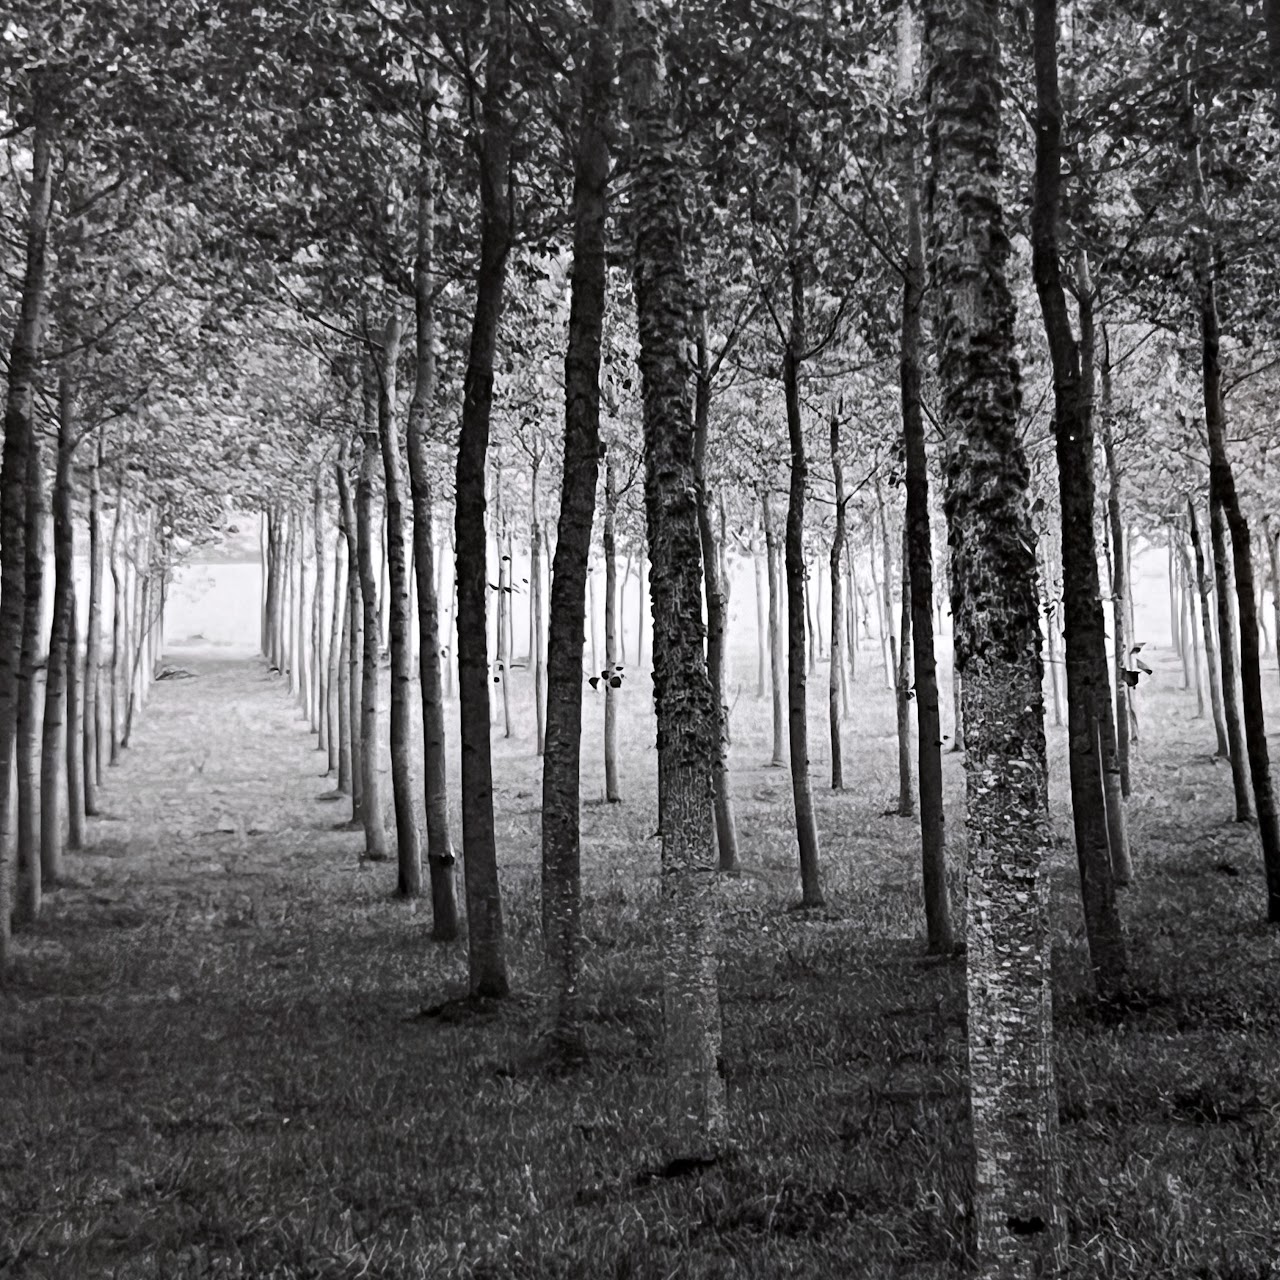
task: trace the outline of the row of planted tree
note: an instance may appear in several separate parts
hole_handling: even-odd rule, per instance
[[[1269,919],[1280,919],[1280,845],[1265,734],[1254,520],[1269,515],[1276,229],[1276,14],[1256,4],[1092,5],[1033,0],[1029,16],[988,0],[922,0],[919,32],[910,6],[843,3],[793,8],[570,0],[531,12],[506,0],[295,10],[240,2],[72,6],[58,21],[24,0],[1,49],[14,87],[3,132],[21,216],[1,242],[22,292],[4,314],[10,341],[0,513],[0,775],[31,758],[18,726],[39,659],[31,512],[46,431],[93,443],[125,528],[151,527],[161,567],[225,525],[228,509],[269,511],[263,648],[286,665],[343,769],[371,857],[389,853],[379,792],[377,495],[385,506],[392,792],[401,891],[419,889],[415,791],[426,793],[426,864],[441,937],[457,930],[446,794],[443,660],[457,668],[464,893],[472,995],[498,999],[509,991],[493,803],[491,696],[510,668],[510,612],[489,646],[489,600],[514,594],[510,551],[487,552],[487,498],[529,513],[543,712],[542,919],[557,1052],[583,1051],[579,776],[588,582],[599,505],[606,565],[616,564],[620,491],[642,492],[657,735],[670,1152],[683,1160],[715,1157],[730,1130],[718,1056],[717,875],[735,864],[725,651],[729,544],[761,533],[776,751],[790,765],[802,903],[823,902],[823,864],[810,780],[806,690],[818,547],[826,563],[833,762],[838,761],[849,609],[860,593],[850,538],[879,551],[875,602],[898,706],[902,789],[918,788],[928,946],[953,949],[941,803],[942,714],[935,670],[936,580],[946,577],[966,756],[966,953],[978,1251],[987,1275],[1030,1275],[1062,1254],[1051,1045],[1042,635],[1063,655],[1072,808],[1089,953],[1099,995],[1122,1001],[1130,982],[1119,887],[1132,877],[1122,802],[1142,651],[1125,604],[1132,533],[1169,542],[1184,589],[1174,610],[1189,677],[1218,705],[1241,812],[1253,808],[1267,872]],[[131,657],[163,586],[146,558],[122,617],[116,692],[151,662]],[[454,645],[443,639],[433,524],[452,514]],[[303,554],[310,511],[312,574],[346,579],[288,593],[284,568]],[[410,708],[415,673],[423,706],[424,778],[414,781]],[[497,457],[522,460],[519,498],[489,482]],[[589,676],[617,689],[608,629]],[[1028,127],[1002,104],[1006,89],[1034,103]],[[1114,607],[1107,637],[1098,532]],[[328,556],[324,535],[335,516],[343,554]]]

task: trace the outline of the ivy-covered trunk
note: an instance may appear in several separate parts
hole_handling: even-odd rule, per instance
[[[715,695],[705,667],[701,553],[698,527],[688,338],[692,307],[684,250],[689,207],[663,75],[662,25],[650,0],[632,0],[629,59],[633,168],[634,281],[643,389],[646,513],[653,626],[653,675],[659,763],[659,821],[662,851],[664,1053],[668,1078],[666,1151],[673,1161],[705,1161],[720,1156],[727,1128],[725,1087],[719,1068],[721,1033],[718,976],[713,762],[716,748]]]
[[[1004,7],[996,0],[924,0],[930,171],[928,194],[929,240],[942,412],[946,438],[945,503],[951,550],[951,598],[964,703],[968,848],[967,975],[970,1096],[975,1161],[974,1208],[976,1269],[987,1280],[1023,1280],[1057,1273],[1064,1261],[1065,1227],[1058,1160],[1058,1108],[1054,1081],[1049,919],[1047,770],[1034,541],[1027,500],[1029,474],[1018,427],[1020,391],[1014,336],[1015,309],[1006,274],[1010,251],[1002,207],[1000,26]]]
[[[1073,333],[1063,278],[1057,230],[1064,206],[1061,184],[1063,120],[1058,71],[1058,0],[1033,0],[1034,52],[1037,97],[1035,177],[1032,212],[1033,271],[1054,374],[1054,436],[1059,480],[1068,713],[1068,751],[1074,831],[1088,945],[1096,988],[1101,996],[1115,999],[1127,986],[1127,955],[1114,884],[1123,869],[1109,831],[1103,767],[1110,721],[1105,629],[1094,527],[1095,493],[1094,468],[1092,286],[1083,250],[1078,257],[1076,280],[1081,329],[1079,342]],[[1117,794],[1115,806],[1121,837],[1125,816]]]
[[[467,911],[470,990],[474,996],[504,997],[509,991],[494,827],[486,605],[485,477],[493,394],[495,353],[512,232],[509,181],[511,126],[504,100],[511,80],[509,33],[510,14],[504,0],[490,0],[480,146],[481,239],[474,312],[464,384],[464,399],[456,465],[455,510],[458,655],[461,738],[461,779],[465,890]]]
[[[593,0],[591,44],[581,86],[581,112],[574,161],[573,216],[574,235],[569,330],[565,359],[565,428],[559,516],[552,564],[547,649],[547,689],[542,794],[542,921],[545,955],[553,987],[552,1040],[557,1053],[573,1058],[585,1050],[579,992],[582,947],[580,849],[580,766],[587,580],[600,453],[600,362],[606,295],[606,225],[610,155],[608,141],[614,67],[613,0]]]
[[[407,447],[413,519],[413,555],[419,630],[419,677],[424,745],[424,792],[428,873],[432,903],[432,938],[451,942],[459,933],[455,865],[448,810],[447,752],[443,702],[436,547],[434,541],[434,504],[430,452],[430,424],[436,393],[434,282],[436,157],[434,116],[437,94],[434,79],[429,78],[421,105],[414,278],[415,326],[415,385],[409,410]]]
[[[0,458],[0,981],[8,966],[16,855],[11,785],[15,764],[22,638],[26,588],[26,495],[29,454],[32,446],[35,380],[41,356],[41,319],[44,306],[51,190],[50,117],[37,90],[31,156],[31,174],[25,234],[25,263],[21,296],[10,343],[2,454]]]

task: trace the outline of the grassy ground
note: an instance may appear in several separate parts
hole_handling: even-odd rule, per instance
[[[966,1184],[962,968],[923,960],[913,823],[886,814],[897,794],[891,708],[868,654],[846,743],[848,792],[826,789],[821,681],[814,681],[814,765],[829,910],[798,914],[787,776],[767,767],[765,708],[747,687],[735,706],[735,790],[747,872],[724,885],[724,1049],[736,1150],[722,1167],[680,1181],[645,1180],[659,1153],[662,1081],[656,956],[653,727],[640,683],[627,686],[623,806],[601,803],[599,711],[590,710],[584,811],[591,1063],[572,1077],[548,1075],[535,1055],[544,1012],[538,972],[537,777],[526,688],[516,690],[516,737],[495,739],[500,849],[516,995],[502,1010],[456,1022],[419,1013],[463,986],[464,950],[431,945],[425,909],[392,900],[393,868],[358,864],[358,837],[341,831],[311,743],[276,680],[255,663],[178,656],[199,678],[159,685],[125,764],[110,774],[105,817],[36,931],[22,937],[15,981],[0,996],[0,1275],[66,1277],[943,1277],[964,1264]],[[1131,813],[1139,881],[1125,899],[1144,1007],[1104,1021],[1089,1004],[1065,813],[1061,731],[1053,731],[1058,825],[1056,996],[1061,1111],[1074,1275],[1255,1280],[1276,1275],[1280,1249],[1280,1072],[1276,934],[1262,925],[1263,885],[1253,834],[1230,824],[1230,779],[1208,756],[1213,740],[1167,661],[1146,693]],[[947,757],[953,850],[959,858],[961,764]]]

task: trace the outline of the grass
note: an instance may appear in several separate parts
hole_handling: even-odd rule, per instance
[[[252,664],[181,657],[201,678],[159,685],[124,765],[110,774],[105,818],[36,930],[22,936],[15,979],[0,995],[0,1275],[40,1277],[685,1277],[944,1277],[963,1269],[968,1239],[963,964],[924,959],[914,823],[886,814],[896,795],[892,708],[867,652],[845,745],[848,792],[826,789],[822,679],[814,680],[814,770],[829,908],[799,913],[787,775],[767,767],[767,708],[744,689],[736,703],[734,774],[745,874],[724,884],[722,995],[734,1152],[719,1166],[682,1179],[657,1180],[663,1088],[657,955],[653,724],[637,681],[624,699],[624,805],[602,803],[599,714],[589,696],[584,836],[590,1062],[571,1075],[548,1073],[538,1055],[545,1008],[538,963],[538,789],[527,687],[516,688],[517,737],[495,740],[499,834],[515,999],[469,1019],[421,1015],[465,985],[465,948],[430,944],[426,905],[393,901],[394,868],[358,862],[359,837],[334,830],[342,806],[322,803],[317,754],[276,680]],[[1089,999],[1065,798],[1062,732],[1053,729],[1057,1055],[1073,1276],[1261,1280],[1280,1271],[1280,1071],[1276,933],[1263,924],[1263,882],[1253,834],[1230,823],[1230,782],[1167,657],[1147,691],[1130,813],[1139,880],[1124,896],[1140,999],[1123,1017],[1105,1017]],[[946,761],[953,860],[962,858],[961,763]]]

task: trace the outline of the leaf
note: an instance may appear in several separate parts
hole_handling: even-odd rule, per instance
[[[588,682],[593,690],[597,690],[600,677],[595,675],[588,677]]]
[[[1130,687],[1137,687],[1139,680],[1140,674],[1137,670],[1122,670],[1121,674],[1126,684]]]

